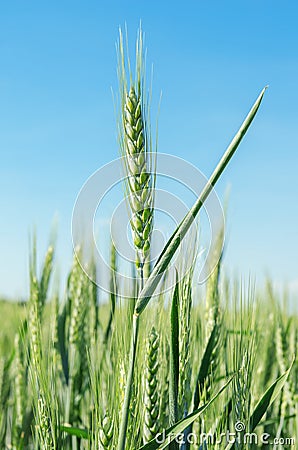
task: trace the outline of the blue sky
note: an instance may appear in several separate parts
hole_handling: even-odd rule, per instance
[[[295,1],[209,1],[165,1],[161,2],[79,1],[24,2],[13,1],[1,3],[0,20],[0,204],[1,208],[0,261],[0,295],[23,297],[27,293],[28,239],[30,230],[36,227],[40,256],[45,251],[53,218],[58,216],[58,264],[62,274],[71,260],[71,244],[70,227],[72,209],[80,187],[95,170],[118,156],[114,108],[111,90],[117,91],[115,44],[119,25],[127,24],[130,42],[134,42],[140,18],[145,32],[149,63],[154,63],[153,104],[155,111],[161,90],[163,94],[159,122],[159,150],[184,158],[201,169],[206,175],[210,173],[263,86],[269,84],[269,89],[254,123],[217,188],[219,196],[223,199],[226,188],[231,186],[227,223],[228,243],[225,262],[228,271],[245,277],[251,275],[261,280],[268,273],[277,284],[286,282],[298,287],[297,259],[298,249],[298,183],[297,178],[298,160],[297,115],[298,95],[298,7]]]

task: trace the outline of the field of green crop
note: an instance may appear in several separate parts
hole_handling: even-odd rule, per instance
[[[187,425],[192,440],[181,448],[268,448],[260,439],[268,434],[268,442],[278,438],[282,444],[274,448],[295,448],[290,438],[297,437],[298,373],[297,363],[292,364],[297,348],[297,330],[298,320],[274,294],[269,283],[265,294],[259,295],[250,287],[219,278],[219,270],[208,280],[206,292],[197,293],[192,287],[191,273],[179,283],[172,294],[172,302],[165,302],[165,297],[161,296],[150,303],[140,318],[138,343],[126,434],[126,449],[161,448],[159,443],[147,444],[158,434],[178,423],[176,430],[181,434]],[[2,302],[0,307],[3,320],[1,335],[1,409],[0,448],[27,449],[108,449],[117,448],[122,411],[127,386],[129,365],[128,359],[132,327],[132,317],[135,300],[121,299],[121,294],[111,295],[110,305],[97,305],[97,289],[84,274],[75,259],[68,277],[64,299],[47,295],[53,252],[49,249],[39,277],[31,271],[31,296],[26,306]],[[245,432],[253,431],[258,437],[258,445],[243,444],[228,446],[233,437],[224,436],[220,442],[221,433],[234,433],[240,423],[245,425],[245,431],[236,434],[244,442]],[[208,433],[211,444],[200,447],[204,439],[204,433]],[[178,434],[179,443],[188,435]],[[169,448],[180,448],[175,441]],[[186,417],[190,417],[189,422],[180,421]]]
[[[243,450],[260,448],[293,449],[298,432],[298,365],[295,357],[298,347],[298,317],[289,307],[286,298],[280,299],[269,281],[261,293],[251,284],[228,279],[223,274],[222,235],[217,243],[219,260],[202,290],[197,287],[194,266],[182,276],[178,274],[171,290],[154,295],[158,284],[166,277],[171,261],[213,187],[225,169],[257,113],[264,95],[263,90],[210,178],[209,183],[169,240],[155,264],[150,264],[150,249],[154,220],[154,197],[155,177],[151,135],[148,123],[149,103],[144,91],[144,76],[142,38],[141,31],[137,40],[136,75],[127,71],[127,60],[121,34],[118,48],[120,93],[119,138],[121,152],[126,161],[124,169],[127,175],[126,196],[132,218],[130,222],[135,255],[135,280],[127,299],[117,281],[118,256],[116,247],[111,244],[110,291],[108,302],[99,302],[100,290],[87,276],[80,263],[81,248],[76,250],[63,293],[59,293],[52,280],[55,248],[50,246],[40,267],[37,266],[37,250],[34,242],[30,251],[30,294],[27,301],[20,305],[1,301],[0,306],[2,320],[0,340],[0,449],[126,450],[137,449],[198,449]],[[95,281],[97,268],[91,259],[88,269]]]

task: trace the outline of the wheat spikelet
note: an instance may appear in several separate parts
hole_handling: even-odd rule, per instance
[[[74,297],[72,299],[72,307],[70,320],[69,335],[69,344],[75,344],[78,342],[80,335],[80,330],[82,326],[82,316],[84,305],[82,289],[83,291],[83,278],[82,273],[78,278],[76,286],[73,293]]]
[[[209,278],[207,283],[206,294],[206,315],[205,315],[207,327],[206,333],[208,337],[209,333],[210,334],[214,326],[214,324],[218,322],[220,313],[220,306],[219,301],[220,297],[219,292],[219,285],[221,266],[221,261],[220,259],[215,268]]]
[[[191,286],[192,280],[192,271],[190,271],[186,277],[182,280],[181,287],[179,315],[180,317],[179,348],[179,387],[178,391],[179,399],[178,399],[181,417],[186,416],[188,411],[189,406],[191,399],[191,390],[190,385],[191,377],[190,354],[190,317],[192,301],[192,290]]]
[[[0,444],[1,448],[5,448],[4,443],[7,430],[8,420],[7,422],[8,407],[8,403],[10,391],[10,383],[11,377],[10,379],[9,363],[4,357],[0,357],[0,416]]]
[[[248,415],[250,407],[250,387],[249,370],[250,366],[249,357],[245,350],[243,357],[240,369],[237,374],[235,381],[235,387],[234,391],[235,397],[235,422],[239,421],[247,425],[248,419]]]
[[[44,450],[51,450],[55,448],[55,447],[51,432],[51,424],[47,408],[44,400],[41,396],[38,400],[38,409],[37,407],[38,415],[38,430],[41,443]]]
[[[152,201],[151,176],[148,171],[146,154],[145,149],[145,136],[144,123],[142,115],[141,98],[136,92],[134,87],[131,87],[126,99],[124,110],[124,119],[126,162],[127,172],[128,170],[129,201],[132,213],[131,225],[133,236],[133,240],[137,253],[137,266],[144,265],[150,249],[150,240],[152,229],[153,216]]]
[[[296,322],[295,321],[292,325],[290,332],[290,342],[289,349],[290,355],[297,355],[298,351],[298,327]],[[292,389],[294,394],[293,396],[293,400],[294,404],[298,409],[298,365],[296,364],[293,368],[292,385]]]
[[[16,333],[15,340],[15,376],[14,380],[15,394],[15,423],[16,429],[19,435],[22,429],[25,409],[25,402],[24,396],[25,388],[24,384],[25,376],[25,372],[23,362],[23,356],[20,339],[20,335]]]
[[[43,307],[46,300],[48,290],[52,271],[53,266],[54,250],[53,246],[49,246],[45,257],[42,273],[40,280],[39,299],[41,309]]]
[[[281,373],[284,373],[287,367],[287,352],[286,350],[288,347],[285,330],[284,329],[282,323],[277,326],[275,338],[276,346],[276,352],[277,360]],[[287,408],[289,408],[291,413],[295,408],[293,402],[292,391],[289,380],[286,380],[283,391],[282,396],[280,417],[282,421],[286,414]]]
[[[62,368],[62,362],[61,357],[59,351],[59,324],[58,326],[59,320],[59,297],[57,293],[52,300],[51,309],[51,345],[50,349],[52,362],[52,366],[54,373],[61,374],[63,369]]]
[[[167,370],[163,379],[163,386],[161,398],[161,407],[160,422],[165,428],[168,424],[169,412],[169,383],[168,372]]]
[[[146,100],[144,93],[143,78],[143,63],[142,32],[140,31],[137,43],[137,51],[136,58],[137,62],[136,75],[136,80],[134,83],[130,73],[130,88],[127,87],[125,63],[122,36],[120,31],[119,56],[119,81],[122,100],[122,104],[120,130],[120,142],[122,155],[125,157],[125,168],[127,175],[126,186],[127,196],[132,216],[130,221],[134,245],[136,250],[136,264],[137,268],[143,270],[145,263],[150,251],[150,241],[153,224],[153,212],[155,175],[151,173],[152,169],[151,158],[150,154],[151,150],[151,142],[148,124]]]
[[[286,340],[286,335],[281,325],[279,325],[276,330],[276,349],[277,359],[280,369],[281,373],[284,373],[287,367],[287,363],[288,357],[286,349],[288,349],[287,338]],[[286,404],[293,408],[291,391],[290,384],[289,380],[287,380],[284,387],[284,395],[285,403],[284,407],[286,408]]]
[[[113,435],[113,422],[109,415],[106,414],[102,421],[99,433],[99,449],[102,450],[108,450],[111,448]]]
[[[209,363],[210,363],[208,371],[209,371],[204,388],[207,400],[208,399],[212,382],[215,376],[218,367],[222,333],[222,316],[220,308],[219,283],[220,269],[221,260],[219,261],[213,272],[207,282],[206,297],[206,345],[213,334],[214,336],[211,355]]]
[[[205,317],[207,325],[207,329],[206,331],[207,337],[211,332],[213,328],[215,323],[219,322],[220,310],[220,294],[219,289],[223,252],[224,230],[225,229],[221,229],[218,234],[212,249],[211,256],[209,263],[209,269],[211,273],[208,279],[206,289],[206,312]]]
[[[147,343],[146,373],[144,398],[145,412],[144,416],[143,437],[144,444],[148,442],[156,436],[159,431],[159,418],[160,412],[159,389],[158,378],[159,360],[158,356],[159,342],[159,336],[154,327],[151,330]]]
[[[83,387],[81,383],[85,377],[84,371],[87,366],[84,329],[85,323],[86,304],[85,291],[85,275],[75,257],[70,277],[69,275],[68,290],[69,299],[68,308],[69,323],[68,340],[68,376],[69,376],[65,406],[65,419],[67,423],[75,420],[76,416],[82,396],[82,391],[79,390]],[[82,362],[82,349],[84,352],[84,358]]]
[[[39,298],[39,287],[37,279],[33,276],[31,286],[31,295],[29,309],[29,320],[30,342],[30,355],[33,368],[36,376],[39,372],[41,361],[41,346],[40,323],[40,311],[41,313]]]
[[[119,367],[119,409],[120,411],[123,405],[125,395],[126,383],[126,377],[127,375],[125,369],[124,361],[121,359]]]
[[[98,294],[96,281],[97,279],[97,272],[96,263],[93,256],[90,261],[88,270],[91,275],[91,281],[86,282],[87,286],[86,287],[87,307],[88,311],[87,312],[86,323],[88,323],[88,329],[86,334],[88,345],[90,348],[95,345],[97,340],[99,320],[98,319]]]

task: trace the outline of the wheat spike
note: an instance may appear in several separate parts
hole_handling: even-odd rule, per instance
[[[120,127],[120,134],[121,152],[125,159],[125,168],[127,177],[126,184],[127,197],[129,204],[131,215],[130,221],[134,245],[136,252],[136,265],[142,272],[150,251],[150,240],[152,232],[153,222],[154,186],[155,180],[155,176],[152,172],[152,163],[150,154],[151,150],[151,141],[148,123],[148,106],[146,96],[144,95],[143,76],[143,63],[142,32],[140,31],[137,43],[137,51],[136,58],[137,62],[136,75],[136,81],[134,82],[130,73],[130,88],[127,87],[125,63],[122,36],[120,31],[119,56],[119,81],[122,100],[122,105]]]
[[[146,375],[144,399],[145,411],[143,431],[143,440],[145,444],[156,436],[159,431],[159,418],[160,412],[159,391],[158,378],[159,360],[158,356],[159,342],[159,336],[154,327],[151,330],[147,343]]]
[[[38,400],[38,427],[40,439],[42,446],[43,449],[48,450],[54,450],[55,447],[51,433],[51,424],[47,408],[44,400],[41,396]]]
[[[180,318],[179,347],[179,403],[181,418],[187,415],[189,406],[191,399],[191,389],[190,385],[191,377],[190,354],[190,336],[191,332],[190,325],[190,317],[192,302],[192,288],[191,286],[193,274],[191,270],[186,277],[182,280],[180,288],[181,291],[180,296],[180,303],[179,314]]]
[[[109,450],[111,447],[113,435],[113,422],[109,415],[105,415],[104,419],[102,421],[101,427],[99,433],[99,449],[102,450]]]
[[[142,115],[141,96],[137,95],[134,87],[131,87],[129,93],[126,98],[124,113],[125,144],[126,156],[126,165],[128,173],[129,201],[132,213],[131,224],[134,245],[137,253],[137,268],[144,264],[150,249],[150,240],[152,229],[153,210],[152,207],[152,188],[151,175],[148,170],[145,148],[145,135],[144,124]]]
[[[23,361],[23,356],[20,339],[20,335],[16,333],[15,340],[15,377],[14,379],[16,403],[15,401],[16,409],[16,419],[15,417],[17,431],[21,433],[23,423],[25,408],[24,394],[25,390],[24,382],[25,378],[25,373]]]

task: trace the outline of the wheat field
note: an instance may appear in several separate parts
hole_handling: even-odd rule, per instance
[[[36,262],[38,253],[34,238],[30,253],[30,291],[27,301],[22,304],[0,302],[3,325],[0,334],[0,449],[42,449],[87,450],[132,449],[199,449],[293,449],[298,432],[298,365],[295,358],[298,344],[298,316],[289,305],[287,298],[280,298],[269,280],[261,291],[252,284],[226,277],[220,244],[218,261],[203,288],[198,289],[194,266],[182,276],[178,276],[171,290],[154,295],[158,285],[166,276],[172,259],[211,191],[227,166],[256,115],[265,94],[263,89],[214,171],[201,195],[179,225],[156,261],[150,262],[151,237],[154,226],[154,190],[156,182],[153,140],[149,121],[150,99],[145,88],[145,73],[142,30],[137,38],[135,74],[131,70],[121,31],[118,48],[119,89],[120,93],[118,127],[120,153],[126,162],[123,169],[126,173],[125,196],[131,216],[130,224],[135,255],[134,268],[136,278],[128,297],[117,284],[118,259],[117,250],[111,243],[110,283],[111,291],[107,302],[102,302],[99,288],[86,274],[80,263],[80,248],[76,250],[62,293],[57,288],[52,278],[55,261],[55,247],[50,245],[40,267]],[[98,268],[90,259],[88,270],[96,278]]]

